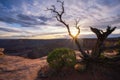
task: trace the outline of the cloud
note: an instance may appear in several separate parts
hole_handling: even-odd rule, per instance
[[[22,14],[18,14],[17,16],[20,20],[24,20],[33,21],[36,20],[30,16]]]
[[[35,25],[47,25],[47,24],[39,19],[40,18],[35,16],[31,16],[20,14],[19,13],[16,17],[15,19],[15,17],[7,16],[0,16],[0,21],[8,23],[12,23],[10,24],[15,23],[17,23],[21,25],[21,27],[31,27],[32,26],[33,27]]]
[[[0,26],[0,30],[2,31],[9,32],[21,32],[19,30],[9,29],[5,28],[1,28]]]
[[[102,5],[105,6],[112,7],[120,4],[120,0],[114,0],[114,3],[113,0],[98,0],[97,2]]]
[[[15,23],[17,23],[21,25],[21,27],[31,27],[32,26],[33,27],[35,25],[39,25],[37,24],[42,25],[46,25],[45,20],[45,19],[49,19],[48,18],[44,18],[46,17],[40,15],[38,16],[30,14],[27,14],[27,12],[24,12],[28,10],[25,10],[25,8],[23,4],[22,3],[20,7],[20,5],[16,6],[14,4],[14,7],[11,3],[12,7],[11,9],[10,7],[10,9],[5,6],[4,5],[0,3],[1,12],[0,15],[0,21],[8,23],[12,23],[10,24]],[[26,4],[23,0],[23,3],[27,5],[28,4],[26,1]],[[29,6],[26,6],[27,9]]]
[[[48,18],[44,16],[40,16],[39,19],[45,22],[49,20],[51,20],[51,18]]]
[[[28,37],[32,35],[38,35],[36,34],[44,35],[44,36],[49,34],[53,35],[53,33],[58,35],[63,33],[67,30],[64,30],[65,27],[62,27],[65,25],[63,25],[57,21],[56,20],[54,17],[55,14],[53,14],[49,11],[46,11],[47,6],[49,9],[51,6],[52,5],[56,5],[58,10],[60,11],[60,4],[56,2],[56,0],[17,0],[10,0],[12,1],[6,0],[2,1],[4,0],[0,1],[0,25],[2,25],[0,28],[1,33],[6,32],[13,33],[18,32],[18,34],[10,35],[13,36],[14,36],[14,38],[18,36],[21,37],[21,36],[26,37]],[[68,24],[72,27],[74,24],[74,19],[79,18],[80,18],[80,22],[82,33],[80,34],[85,34],[89,35],[89,32],[91,35],[91,31],[89,30],[89,26],[92,26],[98,28],[105,29],[107,25],[116,26],[117,26],[117,30],[116,34],[119,34],[118,29],[120,29],[120,4],[120,0],[63,0],[65,3],[65,13],[63,17],[67,24]],[[21,25],[19,27],[14,25],[15,24]],[[88,31],[85,33],[86,29]],[[16,30],[17,28],[18,30],[18,31]],[[4,22],[4,26],[3,24]]]
[[[12,25],[11,24],[8,24],[4,22],[0,22],[0,33],[2,31],[3,32],[6,33],[6,32],[9,32],[9,33],[11,32],[11,33],[30,33],[29,30],[27,30],[27,28],[25,29],[25,28],[19,28],[19,26],[17,24],[12,24]],[[14,26],[13,26],[14,25]],[[18,27],[17,26],[18,26]]]

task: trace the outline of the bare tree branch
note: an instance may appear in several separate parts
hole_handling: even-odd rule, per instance
[[[80,19],[77,20],[76,18],[75,23],[75,28],[78,30],[75,36],[73,37],[77,38],[80,33],[80,24],[79,26]]]
[[[80,33],[80,26],[78,25],[79,21],[80,20],[76,20],[76,22],[75,26],[77,30],[78,30],[76,35],[75,36],[71,34],[70,28],[69,24],[66,23],[64,19],[63,21],[63,14],[65,13],[64,4],[64,0],[63,2],[58,0],[57,2],[61,4],[61,11],[56,10],[56,8],[53,4],[52,7],[53,8],[47,8],[47,10],[49,10],[53,12],[54,13],[56,13],[56,17],[55,15],[56,20],[63,24],[67,29],[67,30],[69,34],[70,37],[71,35],[72,39],[74,39],[75,42],[80,52],[82,53],[83,57],[89,56],[82,50],[80,43],[79,45],[79,42],[77,38]]]
[[[117,28],[115,27],[112,28],[109,26],[108,25],[105,32],[102,30],[95,28],[90,27],[91,31],[95,33],[97,37],[98,38],[95,46],[92,50],[92,55],[95,57],[101,56],[100,55],[102,51],[101,48],[103,44],[105,39]]]
[[[60,3],[61,3],[62,11],[61,12],[61,16],[64,12],[64,0],[63,2],[59,0],[56,1]]]

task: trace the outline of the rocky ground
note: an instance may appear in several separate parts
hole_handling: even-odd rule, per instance
[[[117,70],[115,67],[111,68],[108,67],[110,66],[105,67],[100,65],[94,64],[96,65],[90,64],[92,65],[89,69],[84,72],[80,73],[72,69],[66,69],[62,72],[60,73],[56,73],[55,76],[51,77],[44,77],[44,76],[43,74],[41,78],[41,75],[37,75],[40,74],[41,74],[41,70],[45,71],[46,68],[44,67],[48,66],[48,63],[46,61],[46,56],[41,58],[35,59],[29,59],[21,57],[15,56],[11,56],[5,55],[1,57],[0,58],[0,80],[120,80],[119,74],[120,76],[120,71],[119,66]],[[80,59],[78,56],[79,53],[76,52],[77,56],[77,60],[81,60]],[[66,74],[63,74],[64,73]]]
[[[0,80],[35,80],[37,76],[38,72],[43,66],[47,65],[46,61],[46,57],[44,57],[37,59],[26,59],[21,57],[15,56],[9,56],[5,55],[5,56],[0,58]]]

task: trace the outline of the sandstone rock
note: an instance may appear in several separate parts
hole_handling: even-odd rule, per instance
[[[0,52],[3,52],[4,50],[4,48],[0,48]]]
[[[86,65],[84,64],[77,63],[74,67],[75,70],[80,71],[84,71],[86,69]]]
[[[0,52],[0,58],[4,56],[4,53],[2,52]]]

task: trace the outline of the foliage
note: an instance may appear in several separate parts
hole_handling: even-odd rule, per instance
[[[106,58],[103,52],[102,54],[101,52],[100,57],[101,59],[105,59]]]
[[[58,70],[63,68],[64,67],[73,67],[75,65],[76,61],[76,56],[74,51],[70,49],[66,48],[58,48],[52,51],[52,52],[48,54],[47,61],[49,63],[50,67],[51,67]]]

